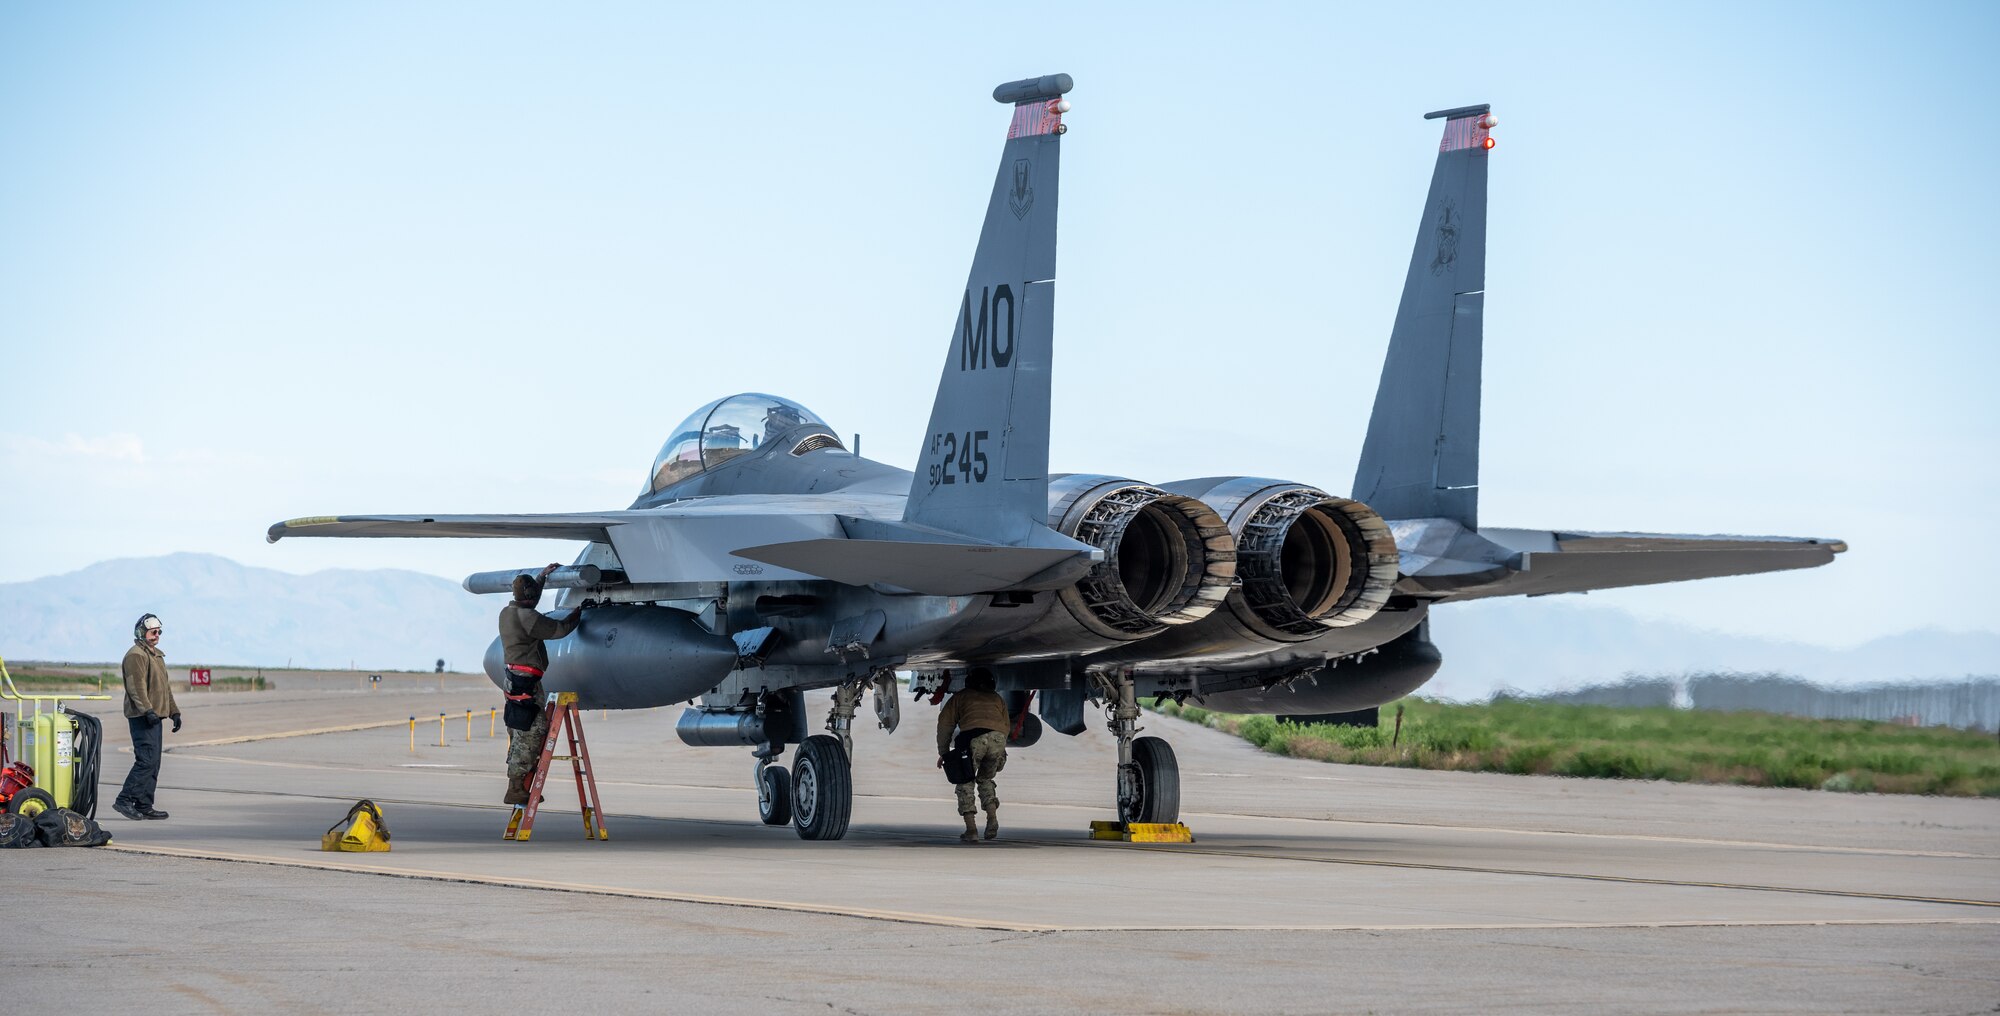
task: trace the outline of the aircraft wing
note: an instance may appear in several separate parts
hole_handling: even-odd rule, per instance
[[[666,512],[658,509],[581,513],[465,515],[367,515],[300,518],[277,523],[266,531],[270,543],[286,537],[571,539],[611,544],[630,583],[805,580],[825,579],[855,585],[878,585],[933,595],[957,595],[1006,589],[1053,588],[1075,580],[1101,555],[1089,546],[1048,533],[1047,546],[1003,546],[973,542],[905,524],[856,518],[835,513],[747,511],[738,505],[716,505],[716,512],[697,506]]]
[[[267,529],[267,543],[291,536],[368,538],[422,538],[426,537],[575,539],[606,543],[608,527],[622,522],[622,512],[597,513],[437,515],[366,515],[298,518],[276,523]]]
[[[1512,595],[1546,595],[1816,567],[1830,562],[1848,547],[1838,539],[1792,537],[1579,532],[1481,528],[1476,537],[1504,552],[1488,554],[1489,568],[1482,571],[1462,570],[1459,588],[1449,590],[1443,600],[1452,601]],[[1413,578],[1423,586],[1426,563],[1420,558],[1405,563],[1417,566]],[[1463,546],[1454,546],[1450,557],[1467,558]]]

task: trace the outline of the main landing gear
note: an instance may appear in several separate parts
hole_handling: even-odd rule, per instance
[[[1105,675],[1097,677],[1107,702],[1107,725],[1118,744],[1117,811],[1120,823],[1172,824],[1179,821],[1180,787],[1177,760],[1171,747],[1163,738],[1138,736],[1140,711],[1131,674]]]
[[[755,770],[759,819],[768,826],[792,824],[800,837],[809,840],[836,840],[845,836],[851,811],[852,783],[850,759],[838,738],[825,734],[812,735],[797,747],[790,771],[777,761],[783,746],[757,758]]]
[[[809,735],[798,745],[789,771],[779,762],[786,744],[778,730],[791,729],[793,738],[803,733],[803,726],[777,722],[773,716],[763,729],[771,739],[756,745],[755,781],[759,819],[770,826],[792,825],[803,840],[837,840],[843,838],[849,825],[852,802],[851,725],[868,682],[854,681],[834,689],[834,703],[827,722],[828,734]]]

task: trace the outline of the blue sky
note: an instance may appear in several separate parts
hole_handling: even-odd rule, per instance
[[[571,556],[568,547],[481,541],[262,541],[273,520],[328,513],[582,510],[627,505],[667,430],[694,406],[737,390],[797,398],[885,462],[913,461],[1009,114],[987,96],[1000,81],[1064,70],[1077,79],[1063,168],[1053,466],[1154,480],[1243,472],[1348,488],[1437,139],[1424,111],[1490,101],[1501,121],[1491,174],[1482,519],[1499,526],[1840,536],[1854,549],[1824,570],[1591,595],[1589,600],[1720,629],[1837,645],[1923,625],[1994,630],[1995,408],[1996,130],[1986,125],[2000,24],[1993,5],[1427,5],[1421,11],[1323,5],[826,6],[11,4],[0,15],[0,343],[8,411],[0,421],[0,582],[63,572],[109,557],[197,550],[282,570],[398,566],[450,576]]]

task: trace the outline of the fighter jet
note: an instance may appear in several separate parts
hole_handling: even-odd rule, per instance
[[[574,565],[551,575],[558,610],[582,611],[580,628],[552,646],[545,687],[575,693],[585,708],[646,708],[687,702],[676,731],[690,745],[751,747],[760,820],[817,841],[843,837],[852,811],[852,723],[868,688],[880,726],[894,731],[900,711],[895,673],[908,671],[913,695],[943,695],[972,665],[991,668],[1016,717],[1010,744],[1032,745],[1044,729],[1081,733],[1087,703],[1101,707],[1117,744],[1115,804],[1122,822],[1176,822],[1181,786],[1171,745],[1138,732],[1139,700],[1165,696],[1234,711],[1308,715],[1378,706],[1420,688],[1442,663],[1426,621],[1433,605],[1493,596],[1548,594],[1818,566],[1846,548],[1839,540],[1481,528],[1476,515],[1487,177],[1496,120],[1485,104],[1436,112],[1444,131],[1350,498],[1301,481],[1221,475],[1163,483],[1048,469],[1060,148],[1073,80],[1060,74],[1002,84],[992,94],[1013,113],[914,471],[860,457],[802,404],[754,392],[701,406],[668,436],[630,508],[589,513],[341,516],[294,519],[271,526],[267,537],[549,537],[586,542]],[[833,690],[824,733],[809,733],[805,691]],[[469,576],[470,592],[505,592],[519,568]],[[503,684],[498,640],[485,657],[486,673]]]

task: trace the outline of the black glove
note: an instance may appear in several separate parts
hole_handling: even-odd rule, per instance
[[[141,717],[147,727],[157,727],[161,723],[160,718],[155,711],[149,710]]]
[[[177,733],[182,729],[182,718],[179,712],[171,715],[172,726],[170,731]]]

